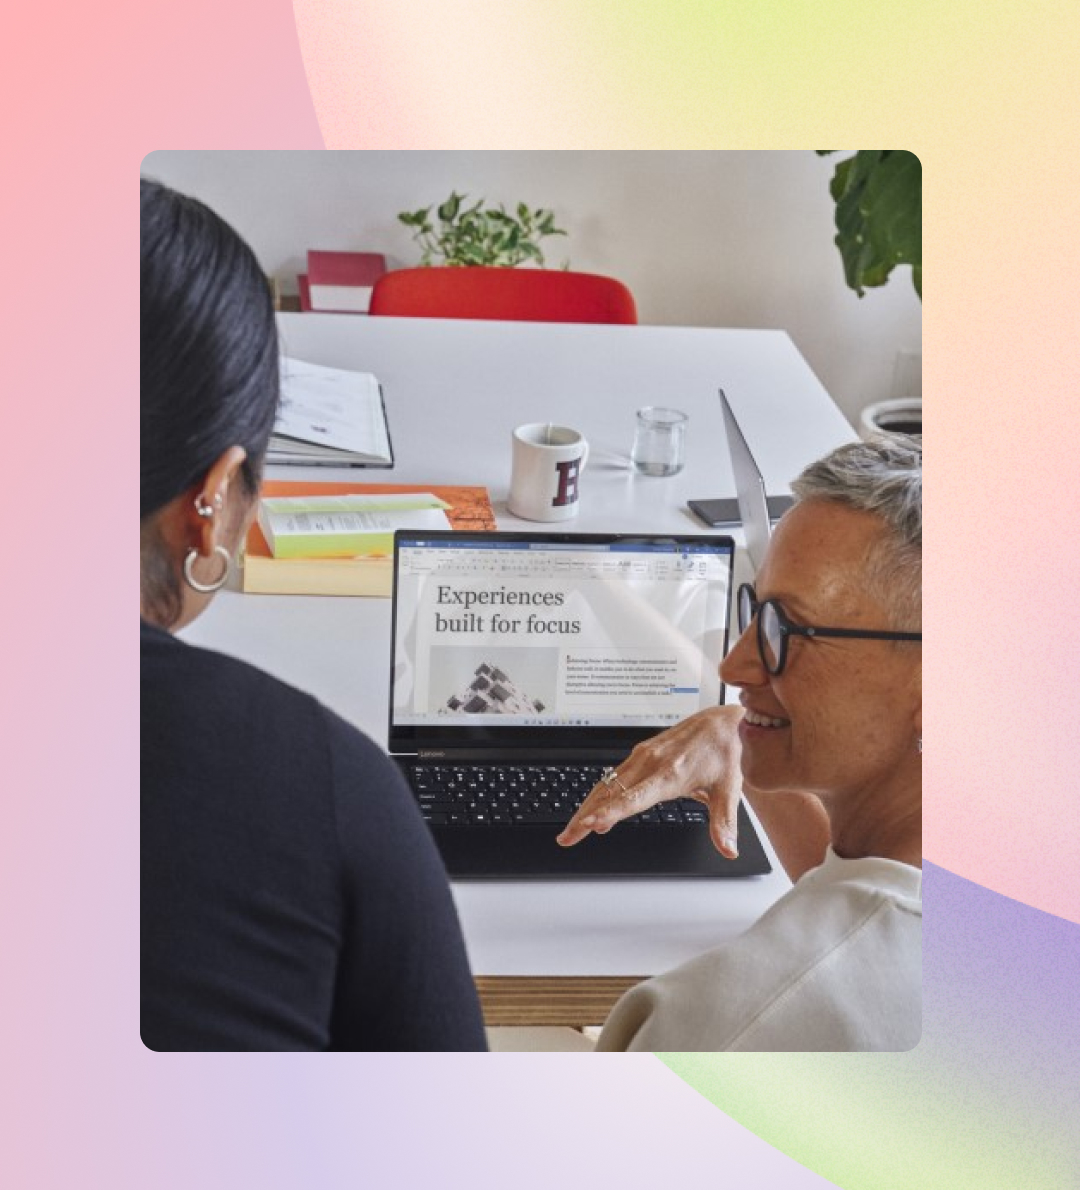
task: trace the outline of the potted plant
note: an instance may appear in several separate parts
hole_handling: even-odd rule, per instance
[[[868,288],[884,285],[897,265],[911,265],[913,284],[921,300],[921,163],[915,154],[905,151],[857,151],[837,165],[829,188],[836,205],[836,244],[841,254],[846,281],[861,299]],[[921,433],[922,403],[919,397],[906,397],[872,404],[862,412],[860,431],[864,434],[883,431]],[[816,151],[822,156],[836,151]]]
[[[501,267],[515,267],[528,264],[546,267],[540,242],[549,237],[566,235],[565,231],[555,226],[553,212],[543,208],[531,208],[520,202],[512,214],[504,206],[490,207],[482,199],[470,205],[465,205],[467,196],[452,192],[449,198],[437,207],[432,219],[432,207],[399,213],[398,220],[413,231],[413,237],[422,250],[421,265]]]

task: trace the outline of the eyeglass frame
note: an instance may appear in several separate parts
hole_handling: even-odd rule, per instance
[[[850,639],[868,639],[890,641],[922,641],[922,633],[870,630],[800,625],[790,619],[777,599],[758,600],[753,584],[744,583],[739,586],[736,597],[737,620],[741,636],[757,620],[756,636],[760,660],[768,673],[774,677],[782,673],[786,666],[789,639],[794,635],[812,639],[820,637]],[[760,609],[767,605],[772,607],[776,615],[780,633],[780,641],[776,667],[772,668],[768,662]],[[743,625],[743,593],[748,593],[750,613],[750,619]]]

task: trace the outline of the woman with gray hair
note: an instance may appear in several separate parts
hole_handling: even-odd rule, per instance
[[[691,796],[709,805],[711,837],[722,854],[735,855],[737,801],[744,793],[794,884],[745,934],[725,946],[632,989],[616,1005],[600,1037],[599,1050],[698,1051],[802,1051],[909,1050],[921,1033],[921,440],[898,435],[843,446],[807,469],[792,485],[798,501],[776,528],[755,587],[743,586],[737,595],[741,636],[720,667],[723,680],[741,689],[741,707],[712,707],[637,747],[616,773],[591,791],[559,839],[567,847],[663,800]]]

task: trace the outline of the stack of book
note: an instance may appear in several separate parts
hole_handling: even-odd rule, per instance
[[[267,462],[277,464],[392,467],[394,459],[381,387],[373,374],[327,367],[289,358],[281,358],[281,401],[267,456]]]
[[[448,528],[494,531],[496,524],[487,491],[484,487],[337,484],[270,481],[264,484],[257,522],[249,532],[244,551],[241,586],[244,592],[268,594],[359,595],[389,597],[393,582],[393,532],[400,528]]]
[[[307,272],[299,275],[300,309],[304,311],[342,313],[367,313],[375,280],[386,271],[385,256],[374,253],[310,250],[307,257]]]

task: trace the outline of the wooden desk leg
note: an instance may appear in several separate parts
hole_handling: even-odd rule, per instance
[[[485,1024],[489,1026],[567,1026],[578,1029],[603,1024],[613,1005],[623,993],[647,977],[641,976],[603,977],[505,977],[478,976],[475,981],[480,997]]]

